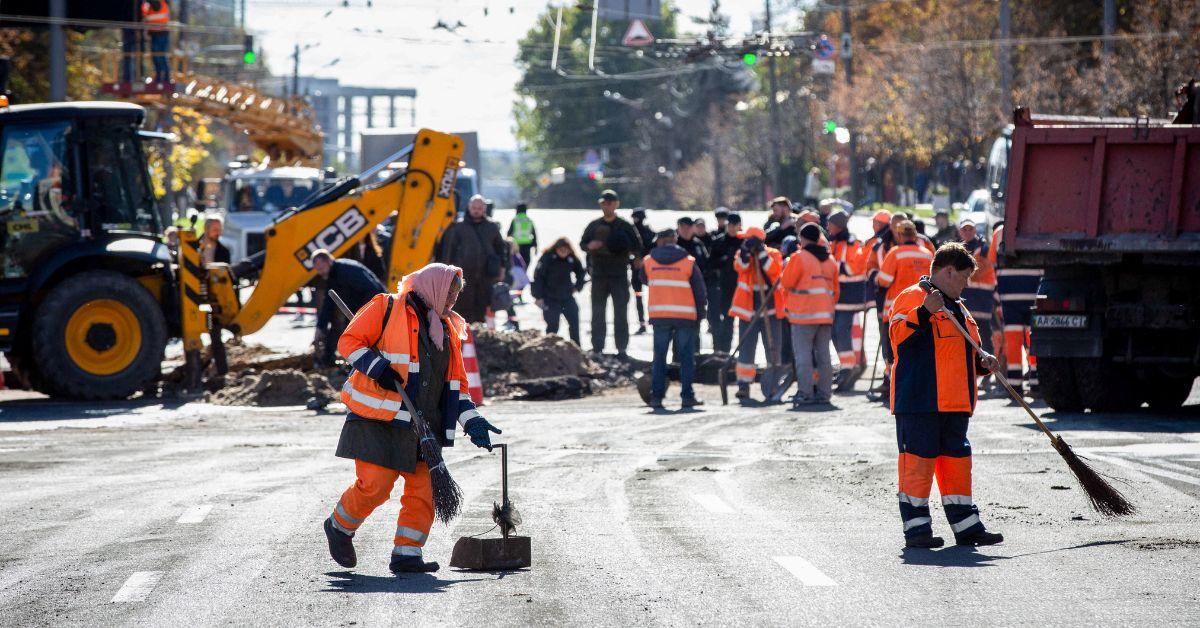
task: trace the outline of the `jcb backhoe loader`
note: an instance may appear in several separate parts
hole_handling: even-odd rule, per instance
[[[139,106],[108,102],[11,106],[0,109],[0,345],[13,367],[16,382],[60,398],[111,399],[128,397],[159,378],[165,346],[170,338],[182,338],[193,384],[199,375],[203,333],[219,339],[222,328],[244,336],[260,330],[288,297],[312,278],[311,252],[323,248],[339,257],[391,215],[397,215],[389,256],[389,285],[430,260],[436,240],[454,218],[452,197],[463,144],[458,137],[422,129],[413,144],[359,175],[335,181],[309,201],[283,214],[267,231],[265,250],[235,268],[220,264],[202,268],[195,233],[182,229],[177,252],[167,248],[149,182],[139,129],[146,112]],[[376,182],[379,173],[397,160],[409,165]],[[245,302],[240,304],[238,287],[254,286]]]

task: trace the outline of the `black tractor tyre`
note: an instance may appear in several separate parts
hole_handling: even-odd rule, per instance
[[[1152,410],[1160,412],[1176,410],[1182,406],[1189,396],[1195,381],[1194,377],[1183,378],[1161,375],[1148,378],[1142,382],[1144,395],[1148,404]]]
[[[55,286],[38,308],[33,326],[33,366],[37,371],[38,390],[53,397],[88,400],[124,399],[141,390],[159,375],[167,338],[166,322],[161,307],[148,290],[131,277],[110,271],[99,270],[85,272],[70,278]],[[98,301],[122,305],[132,316],[136,337],[131,340],[114,333],[111,324],[106,331],[103,324],[94,325],[88,331],[88,342],[93,343],[92,330],[99,339],[94,347],[102,351],[121,350],[131,342],[139,343],[136,349],[127,349],[131,357],[126,365],[115,372],[99,374],[87,370],[76,363],[68,349],[67,327],[73,316],[80,308]]]
[[[1138,408],[1141,403],[1138,381],[1132,369],[1098,358],[1079,358],[1073,360],[1073,365],[1077,390],[1083,404],[1095,412],[1125,412]]]
[[[1085,406],[1076,383],[1075,371],[1072,359],[1068,358],[1039,358],[1037,364],[1038,379],[1043,397],[1047,404],[1056,411],[1063,412],[1082,412]]]

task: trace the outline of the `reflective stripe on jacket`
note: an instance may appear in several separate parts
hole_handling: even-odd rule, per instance
[[[415,308],[401,295],[380,294],[373,298],[355,315],[338,341],[338,351],[354,369],[341,391],[341,398],[351,413],[367,419],[408,423],[412,418],[404,408],[401,396],[398,392],[383,389],[376,381],[385,369],[391,368],[398,374],[410,398],[415,399],[420,388],[420,362],[417,354],[419,325]],[[446,385],[442,406],[443,412],[440,422],[433,417],[425,417],[432,430],[442,429],[447,445],[452,445],[456,423],[463,424],[469,419],[480,416],[469,396],[467,378],[462,359],[462,341],[448,323],[444,323],[448,331],[450,357],[445,377]],[[381,330],[389,296],[395,301],[385,329]]]
[[[1035,300],[1043,272],[1043,269],[1015,268],[1006,268],[998,254],[998,245],[1002,242],[1004,227],[1000,226],[994,231],[987,257],[995,269],[996,289],[1000,300],[1008,302],[1027,302],[1031,305]]]
[[[690,281],[695,263],[695,258],[690,255],[671,263],[656,262],[649,254],[643,258],[643,266],[648,286],[648,315],[650,319],[665,318],[697,320],[697,309],[695,299]]]
[[[756,309],[753,291],[764,295],[781,275],[783,270],[782,254],[777,249],[766,246],[757,256],[743,263],[740,251],[734,254],[734,268],[738,274],[736,290],[728,314],[741,320],[748,321],[752,319]],[[774,293],[774,303],[769,307],[765,315],[775,315],[782,312],[783,298],[779,290]],[[765,283],[761,275],[767,276]]]
[[[887,254],[876,278],[878,285],[888,288],[885,301],[885,310],[889,309],[897,296],[907,288],[916,284],[921,277],[929,273],[933,255],[923,246],[913,243],[906,243],[893,247]]]
[[[839,292],[835,309],[841,311],[863,311],[869,307],[869,294],[866,289],[867,283],[867,264],[870,250],[865,248],[862,243],[851,238],[847,240],[834,240],[831,249],[831,257],[837,265],[838,273]]]
[[[157,12],[153,9],[151,3],[147,2],[143,2],[141,7],[142,19],[143,23],[165,25],[169,23],[170,19],[170,11],[167,1],[163,0],[160,4],[160,8]]]
[[[973,412],[976,401],[975,378],[979,371],[978,356],[949,319],[946,311],[930,313],[922,307],[926,294],[919,285],[912,285],[899,294],[891,311],[889,334],[895,361],[892,368],[891,405],[893,413]],[[956,316],[977,344],[980,340],[978,326],[961,300],[952,303],[947,298],[947,308],[957,310],[961,316]]]
[[[821,262],[809,251],[801,249],[788,258],[779,288],[786,293],[784,310],[789,323],[803,325],[832,324],[835,306],[838,298],[839,288],[837,277],[837,264],[830,257]]]

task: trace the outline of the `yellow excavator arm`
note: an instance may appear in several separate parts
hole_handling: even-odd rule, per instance
[[[239,306],[234,287],[238,282],[230,280],[228,267],[208,274],[209,301],[213,306],[213,321],[239,335],[249,335],[262,328],[293,293],[312,279],[311,254],[321,248],[340,258],[390,215],[396,215],[389,255],[387,287],[394,290],[401,277],[431,261],[436,241],[455,218],[453,195],[464,142],[459,137],[425,129],[420,131],[410,146],[355,177],[337,183],[306,204],[284,215],[267,229],[265,251],[249,265],[261,271],[252,293],[245,303]],[[377,184],[369,181],[395,161],[407,161],[407,168],[395,172]],[[246,267],[233,271],[240,276]]]

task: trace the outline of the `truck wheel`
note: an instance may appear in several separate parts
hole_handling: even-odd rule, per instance
[[[1077,390],[1084,404],[1095,412],[1122,412],[1132,410],[1140,406],[1141,401],[1137,389],[1138,383],[1131,369],[1097,358],[1073,359]]]
[[[1070,358],[1039,358],[1037,363],[1038,379],[1043,396],[1047,404],[1055,410],[1061,412],[1082,412],[1085,407],[1076,384],[1075,371]]]
[[[166,341],[166,324],[161,308],[148,291],[134,279],[112,271],[89,271],[68,279],[54,288],[38,309],[33,328],[33,356],[41,391],[55,397],[98,400],[126,398],[143,387],[158,374]]]
[[[1188,397],[1193,386],[1194,378],[1190,377],[1183,378],[1160,375],[1156,377],[1147,378],[1143,383],[1144,395],[1151,409],[1161,412],[1175,410],[1181,407]]]

